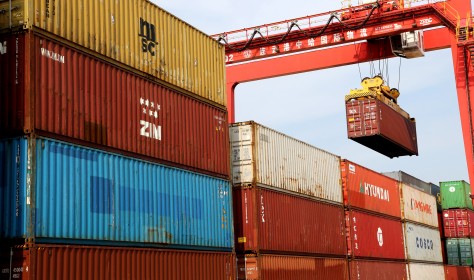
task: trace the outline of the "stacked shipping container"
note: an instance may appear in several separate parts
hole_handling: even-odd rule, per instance
[[[454,279],[454,275],[458,277],[457,279],[469,279],[470,274],[473,263],[474,241],[474,231],[473,227],[474,219],[474,213],[470,196],[470,185],[463,181],[452,181],[448,182],[440,182],[441,203],[443,210],[442,214],[443,226],[442,224],[445,241],[445,248],[447,259],[446,273],[449,279]]]
[[[0,34],[2,45],[0,57],[0,102],[1,106],[0,141],[0,251],[1,278],[47,279],[76,278],[87,279],[96,274],[102,279],[128,278],[191,279],[233,279],[235,270],[232,199],[229,177],[229,149],[225,89],[224,48],[213,39],[146,0],[106,1],[77,1],[15,0],[0,3]],[[74,259],[86,260],[83,264],[74,266]]]
[[[433,277],[439,277],[439,279],[444,279],[444,273],[442,253],[442,246],[438,218],[436,197],[431,194],[431,185],[404,172],[393,172],[390,174],[398,174],[401,194],[400,201],[402,212],[406,253],[406,257],[408,262],[408,272],[411,279],[421,279],[425,273],[438,273]]]
[[[231,124],[230,130],[232,177],[234,199],[235,229],[238,275],[238,279],[348,279],[347,263],[345,258],[347,251],[344,227],[344,212],[342,204],[342,194],[340,184],[340,158],[336,156],[253,122]]]
[[[346,222],[348,246],[349,264],[351,279],[396,279],[390,277],[397,277],[397,279],[405,279],[407,274],[406,268],[404,242],[403,237],[400,205],[399,201],[400,193],[397,181],[347,160],[342,160],[341,164],[342,184],[344,199],[344,205],[346,209]],[[378,275],[372,272],[377,271]]]

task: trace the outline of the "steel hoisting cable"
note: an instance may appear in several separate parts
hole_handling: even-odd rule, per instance
[[[399,62],[399,75],[398,86],[397,88],[400,92],[400,87],[401,73],[401,69],[402,57],[399,57],[400,61]]]
[[[380,8],[380,4],[377,0],[372,7],[369,13],[362,23],[356,26],[350,26],[341,21],[335,14],[331,14],[328,20],[321,30],[315,33],[309,33],[302,30],[296,22],[292,22],[286,33],[279,39],[275,41],[270,41],[262,35],[259,29],[254,29],[252,34],[243,47],[237,49],[229,45],[223,34],[217,40],[219,44],[222,40],[228,48],[234,51],[240,52],[248,48],[252,42],[256,34],[259,34],[267,43],[272,44],[278,44],[284,41],[291,31],[295,26],[305,35],[309,37],[317,37],[323,34],[335,18],[344,28],[351,30],[355,30],[360,28],[364,26],[368,21],[372,15],[376,8]]]

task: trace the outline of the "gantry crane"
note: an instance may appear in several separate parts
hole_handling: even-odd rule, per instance
[[[240,83],[328,68],[353,64],[388,58],[403,54],[392,52],[391,37],[424,29],[424,51],[433,51],[441,49],[451,48],[466,158],[470,182],[474,182],[474,100],[469,93],[474,92],[474,44],[472,24],[472,9],[470,0],[460,0],[438,1],[433,0],[401,1],[382,1],[363,1],[362,5],[352,6],[349,1],[344,1],[343,9],[223,33],[212,36],[225,45],[226,52],[227,105],[229,113],[229,122],[235,122],[234,89]]]

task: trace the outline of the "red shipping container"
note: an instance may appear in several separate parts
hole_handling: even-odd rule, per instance
[[[13,255],[10,263],[10,248],[0,247],[0,280],[15,279],[27,280],[32,279],[38,280],[63,279],[82,279],[86,280],[93,279],[109,280],[122,279],[161,279],[166,280],[170,279],[179,280],[187,279],[192,280],[210,280],[235,279],[235,254],[230,252],[214,252],[131,248],[86,246],[46,245],[42,244],[26,249],[13,249]]]
[[[262,255],[243,255],[237,257],[237,266],[238,270],[237,275],[237,279],[242,280],[280,280],[296,279],[301,280],[326,280],[330,279],[335,280],[344,280],[349,279],[346,259],[328,258],[319,258],[307,256]]]
[[[440,233],[440,237],[444,237],[444,221],[442,215],[443,217],[442,213],[438,213],[438,228]]]
[[[6,54],[0,56],[0,102],[4,110],[0,110],[0,136],[18,135],[31,132],[44,136],[74,141],[78,144],[101,148],[111,148],[115,151],[197,171],[226,178],[230,177],[229,156],[229,137],[227,121],[227,111],[223,108],[213,107],[207,103],[120,69],[94,57],[52,41],[33,33],[22,33],[1,36],[8,46]]]
[[[348,137],[353,140],[371,149],[391,158],[408,155],[418,155],[417,139],[416,132],[416,124],[414,119],[407,118],[402,115],[386,104],[376,99],[366,99],[362,100],[351,100],[346,103],[346,114]]]
[[[346,256],[347,251],[344,224],[344,211],[342,205],[335,205],[304,197],[267,189],[255,188],[249,188],[241,189],[235,188],[233,192],[235,223],[236,251],[241,253],[248,252],[279,252],[287,254],[317,254]]]
[[[405,262],[390,262],[374,260],[361,260],[355,259],[349,261],[349,265],[350,279],[353,280],[405,280],[407,279],[407,266]]]
[[[354,210],[350,210],[346,212],[346,222],[348,234],[348,251],[350,256],[357,258],[369,258],[401,260],[405,259],[405,253],[404,240],[401,221],[395,219],[366,213]]]
[[[401,218],[400,197],[400,191],[398,181],[371,170],[344,159],[341,163],[342,182],[344,199],[344,205],[354,208],[365,209],[371,211]]]
[[[444,210],[442,220],[444,225],[442,225],[445,237],[451,238],[474,237],[474,229],[472,228],[474,224],[474,211],[467,209],[450,209],[448,210]]]
[[[446,280],[472,280],[472,272],[471,267],[467,266],[459,266],[445,265],[444,267]]]

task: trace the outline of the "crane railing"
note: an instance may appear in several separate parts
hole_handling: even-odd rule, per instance
[[[282,38],[294,31],[299,31],[304,32],[316,28],[320,28],[324,26],[335,17],[341,20],[343,14],[356,10],[362,10],[377,4],[376,2],[380,4],[392,1],[373,1],[375,3],[368,3],[337,10],[291,19],[272,23],[255,26],[212,35],[214,39],[225,42],[225,44],[229,46],[234,45],[241,45],[252,40],[254,38],[261,38],[265,40],[281,36]],[[416,8],[438,3],[443,4],[440,8],[448,14],[453,13],[452,9],[445,5],[446,0],[413,0],[411,1],[398,1],[401,4],[400,9]]]

